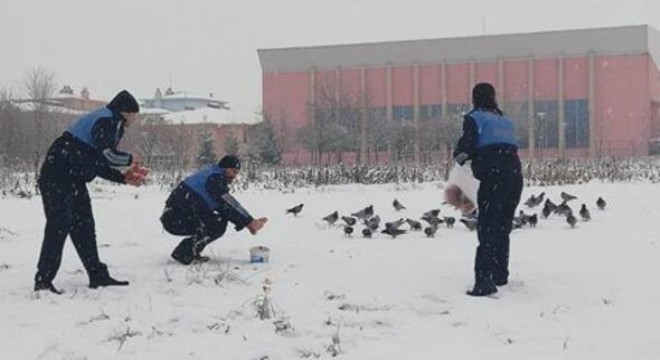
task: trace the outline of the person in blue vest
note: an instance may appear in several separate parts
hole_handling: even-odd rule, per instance
[[[523,181],[514,126],[513,122],[498,108],[494,86],[488,83],[477,83],[472,90],[473,109],[464,116],[463,133],[454,152],[454,161],[461,165],[469,160],[474,177],[480,181],[477,197],[478,219],[477,231],[479,243],[476,253],[475,266],[475,285],[467,294],[473,296],[486,296],[497,292],[497,287],[508,284],[510,235],[512,227],[512,221],[522,193]]]
[[[234,224],[236,231],[246,228],[254,235],[263,227],[267,220],[266,218],[254,219],[250,214],[234,197],[229,194],[229,185],[239,173],[241,166],[239,159],[232,155],[226,155],[217,164],[206,167],[184,179],[172,192],[166,201],[165,208],[160,218],[163,227],[170,234],[180,236],[186,236],[172,252],[171,257],[182,264],[189,265],[194,261],[203,262],[208,261],[208,257],[200,255],[205,246],[224,235],[229,221]]]
[[[120,281],[111,277],[105,264],[100,261],[97,248],[94,218],[86,183],[98,177],[117,183],[139,186],[145,179],[138,174],[137,164],[133,164],[133,155],[116,149],[126,129],[135,121],[139,112],[139,106],[135,98],[126,90],[118,93],[109,104],[85,115],[64,131],[51,145],[40,170],[38,184],[42,199],[46,220],[45,230],[37,267],[34,290],[39,291],[45,290],[58,294],[62,293],[52,284],[60,266],[64,243],[69,235],[89,277],[89,287],[94,288],[117,285],[129,285],[128,281]],[[122,172],[114,167],[130,167]]]

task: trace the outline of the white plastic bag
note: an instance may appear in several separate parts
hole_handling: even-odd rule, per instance
[[[450,171],[445,192],[445,199],[448,203],[461,210],[465,214],[469,213],[476,209],[477,205],[477,196],[480,183],[473,175],[469,162],[465,162],[462,166],[456,162]],[[447,196],[457,187],[460,191],[460,201],[454,196]]]

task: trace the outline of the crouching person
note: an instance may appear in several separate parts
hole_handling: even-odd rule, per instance
[[[183,180],[173,191],[168,198],[162,215],[160,219],[166,231],[172,235],[186,236],[172,252],[172,258],[184,265],[188,265],[195,261],[207,262],[209,258],[201,255],[205,246],[224,235],[228,222],[233,223],[237,231],[247,228],[254,235],[266,224],[267,218],[254,219],[229,192],[229,184],[233,181],[240,171],[240,162],[237,157],[229,155],[222,158],[219,163],[203,169]]]

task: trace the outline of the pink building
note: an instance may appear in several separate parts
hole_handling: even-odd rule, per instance
[[[638,26],[455,38],[258,50],[263,72],[263,112],[275,121],[275,126],[288,141],[285,159],[289,164],[310,162],[310,153],[292,136],[297,129],[320,119],[315,117],[320,97],[327,96],[327,88],[340,106],[356,107],[363,110],[360,114],[379,114],[382,121],[409,122],[415,133],[411,154],[414,160],[421,159],[421,140],[424,131],[420,124],[426,121],[436,121],[440,127],[449,121],[460,122],[460,114],[470,108],[470,92],[474,83],[488,81],[497,87],[499,104],[516,123],[521,154],[530,157],[558,156],[624,156],[649,155],[654,139],[660,136],[660,33],[647,25]],[[366,134],[371,126],[365,115],[354,117],[355,123],[350,129],[358,134],[355,148],[346,150],[342,157],[343,162],[361,161],[369,147]]]

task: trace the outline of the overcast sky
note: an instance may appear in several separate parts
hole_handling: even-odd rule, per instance
[[[30,68],[43,67],[54,70],[58,84],[71,84],[76,92],[86,85],[94,98],[107,99],[120,89],[127,88],[139,97],[151,97],[157,87],[165,88],[172,84],[174,89],[204,94],[211,93],[240,110],[258,110],[261,106],[261,70],[256,49],[479,35],[644,24],[660,29],[660,0],[463,0],[459,1],[407,0],[83,0],[0,0],[0,88],[12,88],[16,94],[22,92],[22,79]]]

